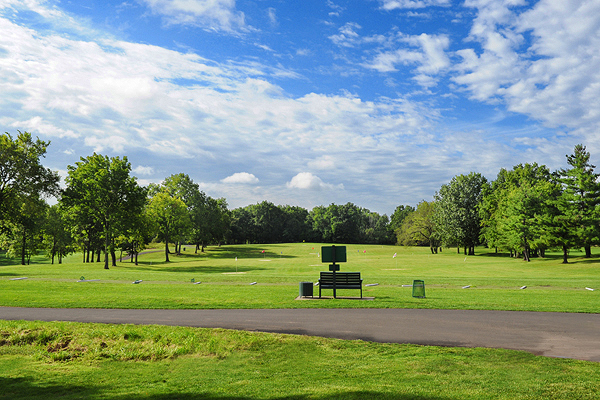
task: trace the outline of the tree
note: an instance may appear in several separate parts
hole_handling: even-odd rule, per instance
[[[25,198],[31,199],[37,197],[55,195],[59,193],[59,178],[58,174],[42,166],[39,159],[45,156],[46,150],[50,143],[42,141],[38,138],[34,141],[30,133],[18,131],[17,139],[13,139],[11,135],[7,133],[0,135],[0,223],[19,209]]]
[[[474,255],[474,248],[479,242],[481,222],[478,208],[482,198],[482,189],[487,181],[481,174],[472,172],[468,175],[459,175],[454,177],[449,184],[443,185],[435,195],[435,222],[442,241],[447,245],[454,245],[465,248],[465,254]]]
[[[394,212],[391,217],[390,222],[390,226],[391,230],[395,232],[396,230],[400,228],[403,222],[409,215],[415,211],[415,208],[409,205],[401,205],[397,206]]]
[[[58,263],[62,264],[62,259],[72,251],[72,238],[69,230],[66,224],[65,216],[57,203],[47,209],[44,224],[44,245],[53,265],[56,257],[58,257]]]
[[[165,262],[169,262],[169,243],[172,239],[176,241],[190,229],[191,225],[190,217],[185,203],[180,198],[172,196],[165,190],[161,190],[151,198],[147,211],[150,218],[156,222],[159,238],[165,242]]]
[[[411,245],[428,245],[433,255],[438,252],[439,244],[439,240],[434,221],[435,203],[422,200],[417,206],[416,210],[408,215],[404,220],[401,226],[397,231],[398,243],[402,244],[406,246]]]
[[[524,260],[529,261],[532,250],[543,256],[545,249],[556,243],[553,233],[558,233],[556,221],[553,222],[554,209],[552,204],[558,193],[550,172],[546,166],[534,164],[519,164],[509,171],[501,168],[496,180],[490,185],[484,185],[480,213],[483,229],[483,236],[489,246],[503,247],[510,250],[512,254],[522,253]]]
[[[15,209],[10,218],[10,232],[5,236],[6,244],[8,247],[8,254],[21,257],[21,265],[29,264],[32,255],[36,254],[42,245],[42,237],[44,223],[46,214],[47,204],[40,198],[34,195],[26,196],[20,198],[20,205]]]
[[[600,227],[598,223],[599,215],[598,205],[600,204],[600,185],[598,181],[599,174],[594,172],[595,165],[590,164],[590,154],[582,144],[577,144],[574,149],[574,154],[566,156],[570,168],[559,170],[560,176],[559,180],[563,187],[563,196],[564,200],[562,209],[564,216],[574,233],[576,245],[584,248],[586,257],[591,257],[591,246],[600,240]]]
[[[146,190],[138,185],[135,177],[130,176],[131,166],[126,157],[122,159],[118,157],[111,157],[94,154],[83,159],[74,166],[68,166],[67,187],[64,191],[61,200],[67,208],[78,208],[86,213],[102,226],[102,232],[104,240],[104,251],[105,255],[104,268],[109,270],[109,252],[112,257],[112,265],[116,267],[116,259],[114,245],[114,238],[126,231],[126,227],[133,217],[142,212],[146,199]]]

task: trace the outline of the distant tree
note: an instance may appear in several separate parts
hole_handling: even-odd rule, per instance
[[[61,200],[65,207],[83,210],[102,226],[104,242],[105,259],[104,264],[105,269],[109,269],[109,252],[112,257],[112,265],[116,266],[116,260],[114,239],[126,231],[126,226],[132,218],[142,212],[146,199],[146,190],[138,185],[136,179],[130,175],[131,166],[126,157],[122,159],[117,157],[109,158],[95,153],[91,156],[83,158],[73,166],[68,166],[67,187],[63,193]]]
[[[437,253],[440,246],[439,239],[434,220],[435,203],[422,200],[418,205],[415,211],[409,214],[404,220],[401,226],[397,231],[399,244],[408,245],[427,245],[430,247],[432,254]]]
[[[34,141],[30,133],[18,131],[17,139],[13,139],[11,135],[7,133],[0,135],[0,223],[21,208],[24,201],[45,196],[57,195],[59,191],[59,178],[58,174],[42,166],[40,160],[45,154],[50,142],[44,142],[38,138]]]
[[[42,247],[43,231],[44,222],[46,214],[47,204],[40,198],[34,195],[29,196],[21,196],[18,208],[15,209],[11,216],[9,225],[11,228],[8,233],[4,236],[5,240],[4,244],[8,249],[8,254],[12,256],[16,256],[20,257],[22,266],[29,264],[31,257],[37,253]]]
[[[468,175],[459,175],[454,177],[449,184],[442,186],[435,196],[435,222],[442,241],[449,246],[454,245],[465,248],[465,253],[473,256],[475,247],[479,242],[481,223],[478,208],[482,198],[482,189],[487,181],[481,174],[472,172]]]
[[[44,236],[44,246],[48,255],[51,259],[53,265],[56,257],[58,257],[58,263],[61,264],[63,258],[72,252],[72,246],[73,240],[69,229],[66,223],[65,216],[57,203],[55,205],[48,207],[43,226]]]
[[[156,222],[157,233],[159,237],[165,244],[165,261],[169,263],[169,241],[177,242],[179,237],[183,236],[191,227],[191,223],[190,216],[185,203],[180,198],[170,195],[167,191],[163,190],[155,194],[151,199],[148,205],[147,212],[151,219]]]
[[[552,179],[552,175],[546,166],[534,164],[520,164],[509,170],[501,169],[495,181],[490,185],[484,185],[483,192],[483,198],[479,209],[483,227],[482,232],[488,245],[509,249],[512,254],[522,253],[524,260],[529,261],[532,250],[543,256],[545,249],[556,242],[551,236],[554,212],[551,204],[557,193],[557,188]]]
[[[415,211],[415,207],[408,205],[400,205],[396,207],[396,208],[390,219],[390,229],[394,232],[400,228],[403,222],[409,215]]]
[[[287,206],[279,206],[282,212],[283,218],[283,224],[282,241],[288,243],[300,242],[304,240],[310,239],[310,227],[308,223],[308,217],[309,213],[305,208],[294,206]]]
[[[600,225],[598,221],[600,217],[599,209],[600,199],[600,184],[598,180],[599,174],[594,172],[595,166],[590,163],[590,154],[583,145],[579,144],[574,147],[574,153],[566,156],[567,162],[570,167],[559,171],[559,180],[562,185],[564,201],[561,208],[565,218],[573,231],[577,245],[584,248],[586,257],[591,257],[591,247],[600,241]]]

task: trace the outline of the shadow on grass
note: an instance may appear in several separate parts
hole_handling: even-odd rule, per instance
[[[194,273],[215,274],[257,271],[267,270],[267,268],[255,267],[239,267],[236,269],[235,265],[231,266],[187,266],[176,263],[145,263],[140,262],[139,265],[125,265],[121,264],[116,268],[122,268],[131,271],[142,271],[165,272]]]
[[[0,377],[0,386],[3,390],[0,394],[0,399],[47,399],[59,397],[65,399],[77,399],[84,398],[88,399],[101,398],[107,398],[101,386],[89,386],[58,384],[43,385],[30,378],[8,378]],[[393,400],[442,400],[442,397],[422,396],[371,391],[343,391],[317,397],[309,394],[305,395],[276,396],[272,397],[259,396],[261,399],[280,400],[355,400],[370,399]],[[252,400],[258,397],[223,395],[213,394],[209,392],[189,393],[174,392],[161,394],[141,394],[111,395],[111,399],[128,400],[136,400],[141,398],[151,400],[173,400],[177,399],[184,400],[198,399],[213,400]]]
[[[29,378],[8,378],[0,377],[0,386],[2,390],[0,393],[0,399],[48,399],[60,397],[61,398],[90,398],[101,397],[101,393],[102,389],[98,387],[89,387],[74,385],[62,385],[56,384],[46,385],[42,385]]]
[[[0,272],[0,276],[22,276],[22,274],[13,273],[5,272]]]
[[[264,258],[262,257],[271,258],[277,257],[286,258],[297,258],[297,256],[288,255],[269,250],[267,245],[249,245],[236,246],[207,247],[204,253],[199,251],[195,254],[193,248],[187,248],[186,251],[181,253],[178,257],[182,257],[183,256],[193,258],[198,258],[202,257],[218,259],[225,259],[229,258],[233,259],[237,258]]]
[[[322,396],[306,395],[298,395],[267,397],[264,396],[256,397],[236,396],[226,395],[219,396],[208,393],[177,393],[161,395],[145,396],[142,398],[153,400],[168,400],[181,399],[185,400],[192,399],[219,400],[251,400],[259,398],[261,399],[276,400],[361,400],[369,399],[382,400],[442,400],[442,397],[423,396],[403,394],[378,392],[372,391],[349,391],[327,394]],[[123,396],[116,399],[125,400],[140,399],[136,396]]]

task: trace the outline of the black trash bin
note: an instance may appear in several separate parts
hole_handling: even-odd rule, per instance
[[[313,283],[311,282],[300,282],[299,289],[299,296],[302,297],[312,297],[313,295]]]

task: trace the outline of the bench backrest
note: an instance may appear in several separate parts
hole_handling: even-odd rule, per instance
[[[335,272],[335,284],[351,284],[360,285],[361,283],[360,272]],[[329,285],[333,284],[334,280],[333,278],[334,274],[333,272],[320,272],[320,284]]]

